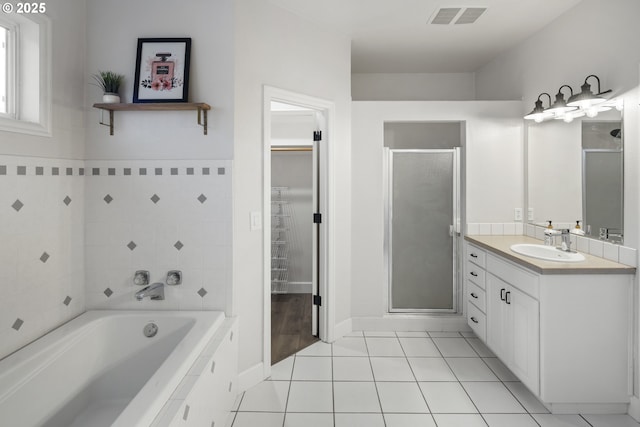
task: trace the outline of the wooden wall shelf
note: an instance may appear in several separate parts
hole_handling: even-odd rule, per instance
[[[92,107],[104,110],[109,111],[109,123],[100,122],[100,124],[110,127],[110,135],[114,135],[114,111],[174,111],[197,110],[197,123],[202,126],[204,135],[207,135],[207,112],[211,109],[210,105],[203,103],[184,103],[180,102],[178,103],[96,103]]]

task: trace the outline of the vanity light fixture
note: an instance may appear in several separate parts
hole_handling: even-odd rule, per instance
[[[571,107],[577,107],[585,109],[588,109],[593,106],[607,101],[607,99],[601,96],[611,92],[611,90],[601,91],[600,80],[596,75],[590,75],[585,78],[584,84],[581,87],[581,93],[571,96],[568,100],[567,105]],[[591,85],[587,81],[591,78],[595,78],[597,82],[597,87],[598,91],[595,95],[591,90]]]
[[[545,119],[551,117],[553,114],[548,113],[546,109],[543,107],[541,97],[545,94],[549,99],[549,104],[551,104],[551,97],[548,93],[544,92],[539,95],[536,102],[535,101],[535,106],[533,110],[523,118],[529,120],[533,120],[537,123],[541,122]]]
[[[558,89],[558,93],[556,95],[555,101],[545,112],[551,114],[558,116],[578,109],[578,107],[574,106],[568,106],[565,100],[564,95],[561,91],[564,87],[569,88],[571,94],[570,95],[569,100],[574,96],[572,88],[568,85],[564,84]]]
[[[581,110],[573,110],[557,116],[554,118],[557,120],[563,120],[567,123],[571,123],[575,118],[577,118],[585,116],[585,111]]]

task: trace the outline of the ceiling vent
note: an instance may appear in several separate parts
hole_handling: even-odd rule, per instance
[[[436,11],[428,22],[435,25],[466,24],[473,24],[486,10],[486,8],[467,8],[460,7],[456,8],[441,8]]]
[[[449,25],[458,14],[462,8],[440,8],[435,14],[433,18],[430,23],[438,25]]]

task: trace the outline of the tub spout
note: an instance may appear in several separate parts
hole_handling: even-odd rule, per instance
[[[142,301],[145,297],[149,297],[152,300],[164,300],[164,283],[157,282],[145,287],[139,291],[135,293],[135,297],[138,301]]]

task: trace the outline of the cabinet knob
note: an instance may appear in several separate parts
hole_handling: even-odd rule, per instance
[[[473,292],[470,294],[473,298],[478,299],[478,296]]]
[[[476,318],[472,316],[470,319],[471,321],[477,324],[479,323]]]

